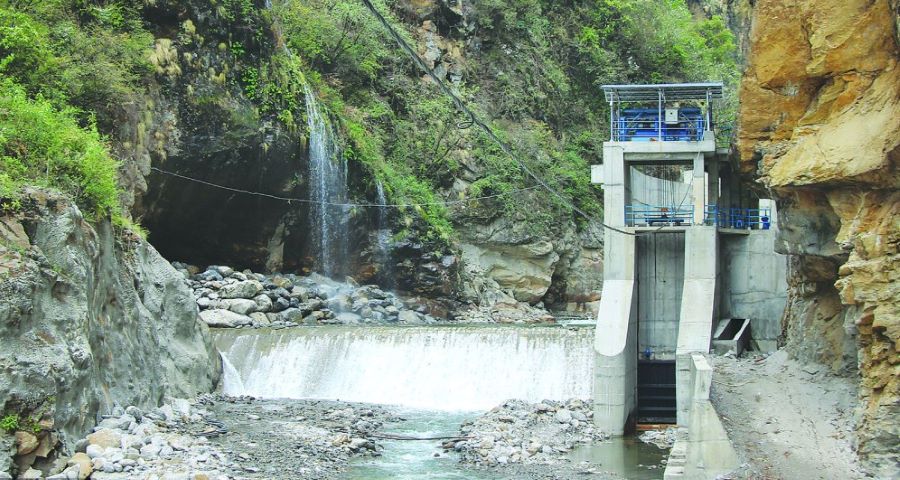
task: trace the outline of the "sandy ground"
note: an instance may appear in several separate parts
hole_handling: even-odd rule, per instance
[[[718,356],[713,359],[715,370],[712,392],[713,402],[743,463],[740,469],[729,478],[742,479],[824,479],[851,479],[866,478],[852,449],[854,417],[853,410],[857,403],[855,383],[852,379],[826,374],[821,367],[800,364],[788,358],[783,350],[767,356],[753,355],[739,359]]]

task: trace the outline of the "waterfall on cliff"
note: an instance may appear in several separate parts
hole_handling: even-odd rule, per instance
[[[313,202],[310,207],[310,228],[312,255],[318,259],[318,267],[325,276],[332,276],[343,273],[341,263],[348,253],[348,224],[349,208],[338,204],[346,204],[349,198],[347,183],[347,166],[334,139],[334,135],[330,125],[321,114],[316,97],[309,85],[304,85],[309,141],[309,184],[310,198]]]
[[[234,331],[216,333],[216,342],[229,366],[225,369],[224,392],[230,395],[249,395],[266,398],[314,398],[387,404],[446,411],[487,410],[511,398],[534,401],[590,397],[593,368],[592,330],[551,327],[520,328],[487,326],[417,327],[304,327],[268,332],[256,331],[249,333]]]
[[[381,286],[388,289],[394,287],[394,275],[391,255],[390,244],[391,231],[388,221],[388,213],[387,201],[383,186],[380,181],[376,181],[377,203],[382,206],[378,207],[377,220],[377,243],[376,260],[381,265],[380,278],[380,282]]]

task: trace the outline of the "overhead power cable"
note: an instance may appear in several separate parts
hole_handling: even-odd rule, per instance
[[[534,186],[511,190],[503,193],[461,199],[432,202],[406,203],[401,204],[361,203],[319,201],[306,198],[289,197],[242,189],[223,185],[154,167],[150,167],[153,171],[185,180],[232,192],[268,198],[281,201],[311,204],[317,204],[340,207],[387,208],[397,208],[458,205],[474,201],[490,199],[516,194],[537,189],[539,186]]]
[[[508,156],[530,177],[540,186],[554,196],[564,205],[590,222],[596,222],[604,228],[626,235],[635,236],[635,233],[610,226],[594,218],[572,203],[563,195],[558,192],[537,175],[522,161],[512,152],[508,145],[497,136],[492,129],[477,116],[453,90],[449,88],[443,80],[437,75],[399,34],[387,20],[375,7],[370,0],[362,0],[364,4],[420,69],[424,71],[435,83],[444,94],[451,98],[455,106],[469,117],[469,121],[483,130],[500,148]]]

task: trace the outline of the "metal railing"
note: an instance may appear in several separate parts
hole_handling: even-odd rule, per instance
[[[721,228],[746,229],[759,229],[766,230],[770,229],[772,224],[771,209],[767,208],[760,209],[744,208],[719,208],[715,205],[707,205],[705,215],[704,223],[708,225],[715,225]]]
[[[625,223],[629,226],[640,226],[673,225],[671,226],[690,225],[693,221],[693,209],[689,206],[681,206],[669,205],[665,206],[651,205],[629,205],[625,207]]]
[[[693,224],[693,206],[657,205],[626,205],[625,210],[625,225],[630,226],[688,226]],[[705,205],[703,224],[722,228],[743,229],[759,229],[766,230],[770,229],[772,224],[771,209],[731,208],[720,209],[717,205]]]

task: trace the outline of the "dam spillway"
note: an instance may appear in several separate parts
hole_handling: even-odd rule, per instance
[[[223,391],[230,395],[248,395],[264,398],[322,399],[385,404],[432,410],[455,411],[487,410],[511,398],[533,401],[590,398],[593,372],[593,328],[485,326],[390,326],[352,327],[338,326],[298,327],[279,330],[231,330],[214,332],[214,339],[223,357],[224,370]]]

